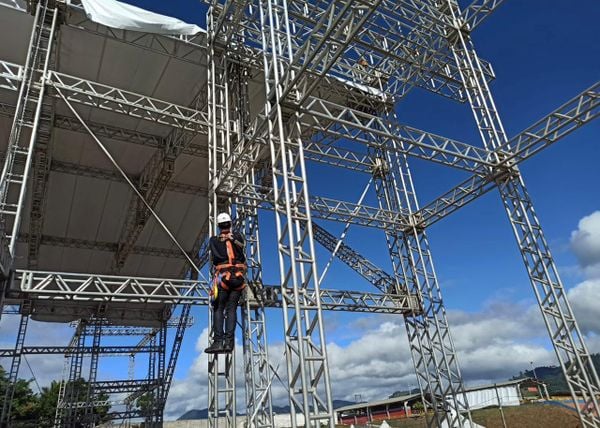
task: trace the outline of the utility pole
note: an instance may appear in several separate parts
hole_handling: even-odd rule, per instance
[[[502,401],[497,388],[497,384],[494,384],[494,388],[498,402],[499,409],[501,416],[504,428],[508,428],[507,427],[506,421],[502,406]]]

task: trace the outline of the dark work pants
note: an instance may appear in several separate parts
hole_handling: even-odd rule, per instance
[[[219,286],[219,289],[216,303],[213,307],[213,332],[215,341],[230,340],[234,339],[236,324],[236,317],[237,307],[242,291],[243,290],[226,290]],[[225,331],[223,328],[225,323]]]

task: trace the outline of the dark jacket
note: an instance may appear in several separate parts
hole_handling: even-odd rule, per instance
[[[220,236],[212,236],[209,243],[213,266],[229,263],[229,258],[228,258],[226,241],[221,239]],[[237,232],[233,232],[233,237],[232,246],[234,251],[235,257],[234,263],[246,263],[245,250],[245,241],[243,236]]]

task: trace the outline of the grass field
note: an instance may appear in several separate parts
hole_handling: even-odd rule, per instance
[[[576,412],[561,407],[549,405],[530,404],[526,404],[516,407],[508,407],[504,408],[504,413],[506,420],[506,424],[508,428],[575,428],[579,426],[579,422]],[[475,422],[487,428],[503,428],[502,419],[498,408],[485,409],[477,410],[472,413],[474,422]],[[413,419],[395,420],[387,421],[390,427],[399,428],[420,428],[427,427],[423,418],[411,418]]]

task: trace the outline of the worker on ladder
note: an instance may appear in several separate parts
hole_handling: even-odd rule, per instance
[[[217,223],[220,235],[211,237],[209,245],[214,272],[214,279],[211,294],[213,301],[213,343],[205,349],[206,353],[228,353],[233,352],[235,336],[237,306],[243,290],[246,286],[246,275],[247,269],[245,253],[245,239],[239,232],[232,232],[232,221],[230,215],[226,213],[220,213],[217,217]]]

